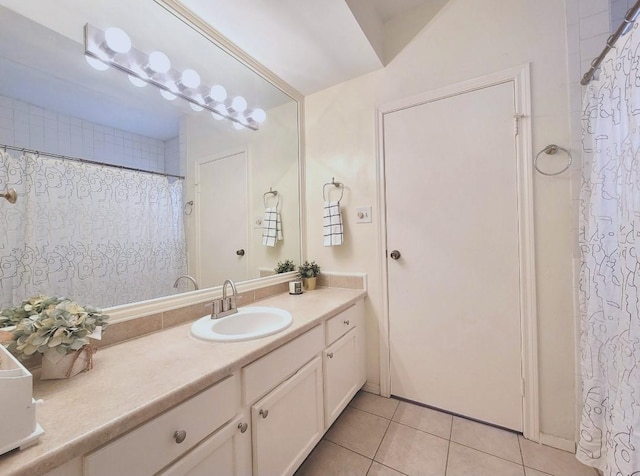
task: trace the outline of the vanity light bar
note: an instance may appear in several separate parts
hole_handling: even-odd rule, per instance
[[[134,48],[125,32],[116,28],[109,28],[105,32],[87,23],[84,28],[85,54],[90,64],[110,66],[127,74],[132,82],[138,86],[150,84],[160,89],[166,99],[179,97],[190,103],[195,111],[206,109],[211,112],[214,118],[227,119],[233,122],[236,129],[246,128],[257,131],[260,123],[266,119],[266,113],[261,109],[249,109],[246,100],[240,96],[226,98],[222,87],[216,85],[212,88],[201,83],[198,73],[193,70],[178,71],[171,68],[169,60],[163,53],[155,52],[148,55]]]

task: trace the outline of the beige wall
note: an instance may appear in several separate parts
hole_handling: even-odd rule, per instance
[[[430,23],[386,68],[306,97],[307,254],[325,269],[333,271],[361,271],[369,274],[368,327],[368,382],[373,385],[379,384],[378,329],[382,318],[381,269],[377,223],[381,212],[376,208],[378,187],[376,177],[377,150],[376,107],[385,103],[529,62],[531,67],[533,154],[551,143],[568,146],[570,142],[567,83],[566,33],[564,3],[556,0],[451,0]],[[563,439],[573,440],[575,423],[575,383],[572,305],[572,268],[571,201],[569,175],[548,178],[535,173],[534,192],[538,314],[541,432]],[[322,247],[322,187],[333,175],[347,187],[343,202],[346,234],[344,247],[328,248]],[[373,224],[355,224],[355,206],[373,205]]]

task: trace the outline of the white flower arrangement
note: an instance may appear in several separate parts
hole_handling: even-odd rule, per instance
[[[37,353],[44,353],[52,349],[63,355],[69,352],[79,350],[89,344],[89,338],[96,330],[100,332],[106,328],[109,316],[90,306],[82,306],[68,298],[56,297],[36,296],[22,302],[20,306],[3,310],[0,314],[0,327],[14,326],[11,339],[3,343],[11,353],[19,357],[27,357]]]

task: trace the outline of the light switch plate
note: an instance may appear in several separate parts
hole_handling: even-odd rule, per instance
[[[355,209],[356,215],[356,223],[372,223],[372,206],[364,206],[362,207],[358,207]]]

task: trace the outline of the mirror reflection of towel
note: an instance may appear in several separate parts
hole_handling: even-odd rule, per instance
[[[265,214],[263,220],[263,226],[262,241],[264,246],[273,247],[276,245],[277,241],[283,240],[282,228],[280,214],[274,206],[269,208],[265,208]]]
[[[323,228],[323,238],[324,246],[335,246],[342,245],[344,240],[344,235],[342,218],[339,205],[339,202],[324,201]]]

